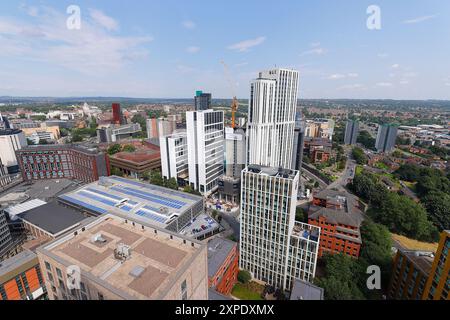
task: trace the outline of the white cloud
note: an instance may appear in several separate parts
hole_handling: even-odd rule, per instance
[[[366,87],[364,85],[360,84],[347,84],[349,85],[345,85],[338,88],[338,90],[352,90],[365,89]]]
[[[397,69],[401,66],[399,64],[395,64],[391,66],[391,68],[396,69]]]
[[[385,53],[381,53],[377,55],[379,56],[378,57],[382,59],[389,57],[389,54]]]
[[[181,73],[191,73],[196,71],[196,69],[190,66],[180,64],[178,65],[177,66],[177,70]]]
[[[359,77],[359,74],[357,73],[348,73],[346,74],[333,74],[327,77],[327,79],[332,80],[337,80],[347,78],[355,78]]]
[[[425,15],[427,16],[423,16],[415,18],[408,20],[403,21],[404,24],[414,24],[426,21],[432,19],[436,18],[438,16],[436,15]]]
[[[265,42],[266,38],[267,37],[261,36],[260,37],[239,42],[231,45],[227,47],[229,50],[233,50],[239,52],[245,52],[256,46],[260,45]]]
[[[386,82],[380,82],[375,85],[378,87],[392,87],[393,85],[392,83]]]
[[[310,46],[314,48],[316,47],[320,47],[321,43],[319,42],[313,42],[315,43],[311,43]]]
[[[327,79],[332,80],[336,80],[345,78],[347,77],[343,74],[334,74],[330,75]]]
[[[195,29],[196,27],[196,23],[190,20],[187,20],[182,22],[182,26],[187,29]]]
[[[402,85],[406,85],[410,83],[408,80],[401,80],[399,83]]]
[[[322,55],[326,53],[326,50],[322,48],[316,48],[314,49],[308,50],[301,53],[300,56],[313,55]]]
[[[2,44],[2,50],[0,50],[0,56],[10,57],[11,53],[15,53],[15,58],[39,63],[54,67],[61,67],[86,74],[94,75],[104,73],[114,72],[129,63],[147,56],[149,52],[142,46],[152,41],[152,37],[134,37],[114,36],[108,33],[109,29],[117,27],[109,19],[101,20],[101,15],[94,11],[95,20],[83,20],[82,29],[73,31],[66,28],[66,14],[49,7],[39,7],[39,15],[32,23],[11,19],[2,19],[0,23],[0,40]]]
[[[90,15],[94,22],[103,27],[109,31],[116,31],[119,29],[119,25],[117,21],[111,17],[108,16],[101,11],[96,9],[89,9],[89,11]]]
[[[192,54],[197,53],[200,51],[200,47],[195,46],[191,46],[187,48],[186,49],[187,52]]]
[[[250,63],[246,62],[241,62],[243,63],[238,63],[233,66],[236,67],[237,67],[237,68],[246,66]]]

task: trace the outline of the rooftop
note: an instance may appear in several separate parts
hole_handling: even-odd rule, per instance
[[[35,208],[17,215],[19,218],[41,229],[55,237],[68,230],[76,227],[86,218],[83,214],[73,209],[61,205],[56,202],[52,202]]]
[[[432,252],[418,251],[409,251],[400,249],[401,253],[425,274],[429,274],[432,268],[432,267],[434,260],[434,253]]]
[[[194,220],[185,226],[180,232],[181,235],[185,235],[189,237],[193,237],[198,239],[202,235],[212,232],[219,228],[219,225],[213,218],[203,213],[193,219]]]
[[[6,260],[0,261],[0,283],[2,283],[10,278],[9,274],[13,274],[16,269],[21,268],[27,267],[30,263],[34,265],[38,263],[37,255],[31,251],[25,250],[18,254]]]
[[[162,299],[182,272],[191,265],[192,261],[198,256],[204,246],[199,242],[195,242],[162,230],[155,230],[148,228],[142,229],[125,222],[125,220],[111,215],[105,215],[87,226],[84,232],[80,230],[76,236],[71,234],[54,241],[38,250],[65,265],[78,265],[85,276],[105,287],[111,288],[116,294],[127,299]]]
[[[271,176],[276,177],[288,179],[294,179],[297,174],[298,174],[298,171],[294,170],[287,169],[281,168],[270,167],[258,165],[249,165],[244,171],[246,172],[250,172],[255,173],[261,175]]]
[[[31,145],[18,150],[18,152],[43,152],[55,150],[74,150],[90,155],[95,155],[99,153],[99,149],[96,145],[76,144],[69,144],[61,145],[57,144],[59,145]]]
[[[211,277],[215,276],[217,272],[223,264],[226,259],[237,245],[237,243],[227,239],[219,238],[215,238],[208,242],[208,276]]]
[[[164,228],[171,222],[175,220],[180,215],[194,206],[203,201],[202,197],[178,191],[115,176],[109,177],[101,177],[99,181],[84,186],[74,191],[58,197],[63,202],[88,211],[97,215],[111,213],[133,217],[133,219],[142,220]]]
[[[16,129],[1,129],[0,132],[0,136],[6,136],[16,134],[18,134],[22,132],[22,130]]]
[[[290,300],[324,300],[324,291],[323,289],[308,282],[300,280],[301,279],[295,279],[290,298]]]

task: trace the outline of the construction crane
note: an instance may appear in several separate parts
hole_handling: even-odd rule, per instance
[[[236,96],[235,91],[235,85],[231,78],[228,66],[227,65],[224,61],[220,61],[224,67],[226,77],[232,91],[233,96],[232,105],[231,103],[232,119],[232,128],[234,129],[236,126],[236,113],[238,110],[239,106],[239,102]]]

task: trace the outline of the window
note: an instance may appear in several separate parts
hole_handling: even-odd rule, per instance
[[[49,271],[51,271],[51,267],[49,263],[47,262],[45,262],[46,269]]]
[[[58,268],[56,268],[57,275],[59,278],[63,278],[61,270]]]
[[[104,300],[104,298],[103,294],[99,292],[98,295],[98,300]]]

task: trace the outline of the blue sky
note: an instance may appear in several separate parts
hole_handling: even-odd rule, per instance
[[[211,92],[215,98],[228,98],[235,92],[241,99],[249,96],[249,82],[262,70],[275,66],[295,68],[301,72],[300,98],[382,98],[405,99],[450,99],[450,1],[434,0],[363,0],[329,1],[283,0],[279,1],[253,0],[190,0],[118,1],[43,0],[39,1],[0,1],[0,95],[29,96],[118,96],[164,98],[189,98],[199,89]],[[374,4],[381,8],[381,30],[370,30],[366,27],[367,7]],[[74,4],[81,8],[81,30],[67,30],[67,7]],[[231,88],[221,64],[222,59],[228,64],[235,89]]]

